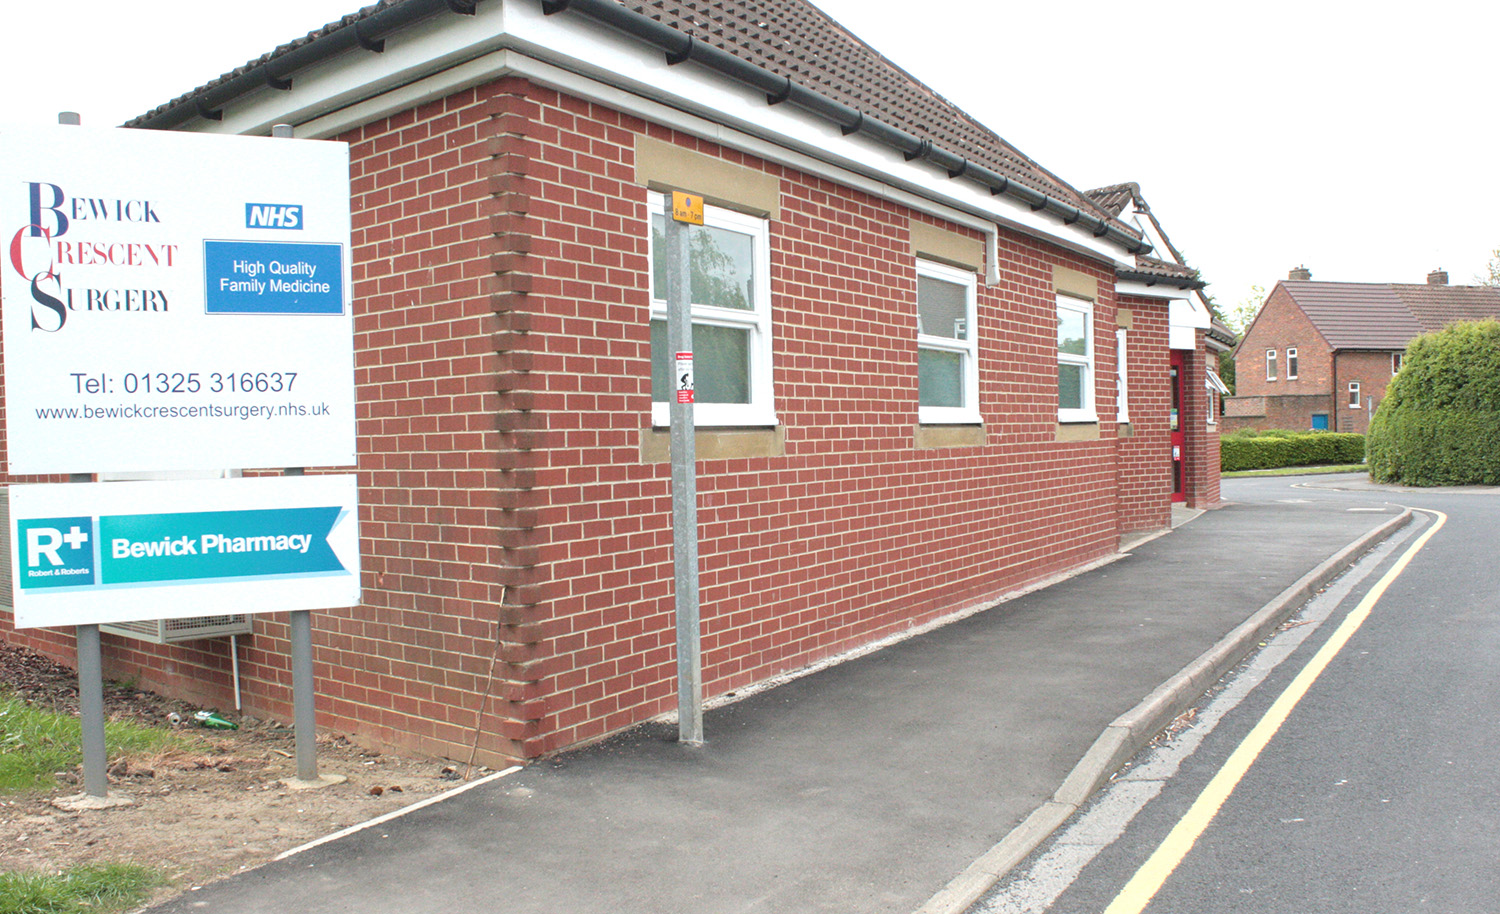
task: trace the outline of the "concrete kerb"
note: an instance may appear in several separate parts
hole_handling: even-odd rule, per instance
[[[1412,513],[1409,509],[1339,551],[1276,596],[1199,657],[1161,685],[1135,707],[1115,719],[1096,740],[1051,798],[921,907],[915,914],[958,914],[968,908],[1030,854],[1170,722],[1190,708],[1208,688],[1245,657],[1281,623],[1326,584],[1353,564],[1359,557],[1412,521]]]

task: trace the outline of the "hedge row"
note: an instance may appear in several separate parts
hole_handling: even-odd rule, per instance
[[[1394,377],[1372,421],[1370,432],[1370,465],[1372,477],[1378,481],[1420,486],[1480,484],[1500,486],[1500,322],[1490,321],[1456,323],[1440,331],[1419,336],[1409,346],[1401,369]]]
[[[1221,439],[1221,471],[1226,472],[1260,469],[1362,463],[1365,455],[1365,441],[1363,435],[1326,432],[1272,432],[1242,433],[1226,436]]]

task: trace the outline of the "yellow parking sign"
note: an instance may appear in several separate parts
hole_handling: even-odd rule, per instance
[[[704,202],[701,195],[694,195],[681,192],[673,192],[673,217],[675,221],[698,225],[704,225]]]

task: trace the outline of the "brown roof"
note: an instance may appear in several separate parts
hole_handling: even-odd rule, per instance
[[[1136,228],[1119,222],[1078,191],[863,42],[806,0],[612,0],[623,8],[648,17],[909,134],[928,139],[933,145],[987,168],[1027,188],[1091,213],[1132,237],[1139,237]],[[365,43],[427,15],[441,15],[434,0],[382,0],[284,45],[131,121],[126,126],[172,127],[188,118],[198,105],[200,114],[239,92],[238,85],[258,89],[266,84],[258,69],[279,82],[290,81],[298,67],[307,66],[320,43],[354,47],[356,31]]]
[[[1439,329],[1455,321],[1500,318],[1500,290],[1481,287],[1438,285],[1349,283],[1285,280],[1280,283],[1316,327],[1333,349],[1401,350],[1418,334]]]
[[[1114,217],[1118,218],[1128,204],[1135,200],[1141,201],[1136,205],[1149,211],[1149,207],[1144,207],[1139,185],[1135,181],[1088,190],[1085,193],[1094,203]]]
[[[1134,269],[1130,270],[1122,268],[1117,271],[1122,274],[1133,274],[1131,278],[1136,276],[1162,279],[1184,288],[1202,285],[1197,270],[1186,265],[1167,261],[1144,255],[1136,255]]]
[[[795,0],[624,0],[621,5],[672,27],[882,121],[933,142],[1045,194],[1104,215],[1086,196],[1054,175],[861,40],[809,2]]]
[[[1453,286],[1433,284],[1393,284],[1392,288],[1411,311],[1424,331],[1433,331],[1458,321],[1471,321],[1489,318],[1500,319],[1500,289],[1483,286]]]

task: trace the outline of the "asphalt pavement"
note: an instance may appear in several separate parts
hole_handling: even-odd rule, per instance
[[[1235,502],[1235,487],[1226,481],[1226,503],[1161,536],[1129,545],[1119,559],[918,636],[707,712],[703,748],[675,744],[675,724],[650,723],[590,748],[543,761],[418,810],[211,885],[152,909],[159,914],[273,914],[359,911],[368,914],[469,911],[544,912],[874,912],[940,914],[962,910],[1050,832],[1102,781],[1330,577],[1406,519],[1389,492],[1371,488],[1367,504],[1277,489],[1273,497]]]

